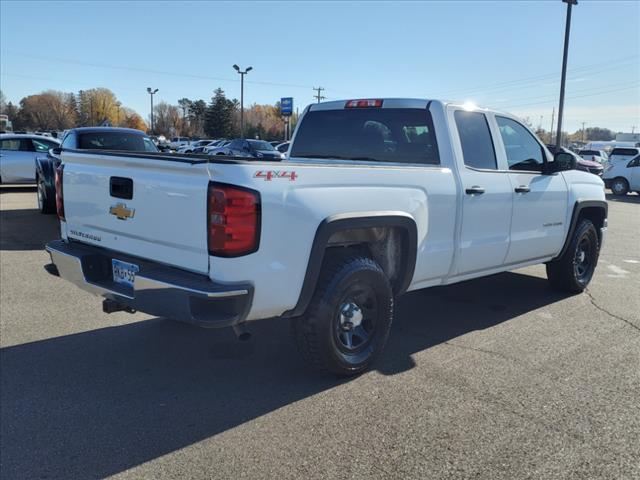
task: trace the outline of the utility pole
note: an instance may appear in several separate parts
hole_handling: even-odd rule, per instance
[[[582,141],[584,144],[585,130],[585,123],[587,123],[583,121],[582,124],[582,133],[581,138],[582,136]]]
[[[153,95],[157,93],[160,89],[152,89],[151,87],[147,87],[147,91],[150,95],[151,101],[151,118],[150,116],[151,122],[151,134],[155,134],[154,125],[154,120],[153,99]]]
[[[237,64],[234,64],[233,67],[241,77],[241,97],[240,101],[241,105],[240,119],[241,133],[241,139],[244,139],[244,119],[243,98],[243,91],[244,77],[248,72],[252,70],[252,67],[248,67],[243,71],[239,68]]]
[[[542,131],[542,127],[543,115],[540,115],[540,119],[538,127],[538,132],[541,132]]]
[[[553,107],[551,119],[551,125],[549,133],[550,136],[549,141],[550,144],[553,144],[553,133],[555,114],[555,107]]]
[[[634,134],[635,132],[635,130],[636,126],[632,126],[631,129],[631,133]]]
[[[313,90],[317,91],[317,94],[313,97],[317,99],[317,103],[320,103],[320,101],[326,98],[325,96],[321,95],[321,92],[326,89],[322,88],[324,87],[314,87]]]
[[[565,31],[564,46],[561,79],[561,83],[559,105],[558,122],[556,138],[556,149],[559,150],[562,142],[562,126],[564,105],[565,89],[568,52],[570,31],[572,5],[578,5],[578,0],[561,0],[565,3],[567,3],[567,9]]]

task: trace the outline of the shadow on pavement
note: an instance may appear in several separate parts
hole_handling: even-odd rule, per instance
[[[101,329],[5,348],[0,351],[1,371],[1,461],[3,478],[100,478],[120,472],[200,441],[345,382],[318,375],[303,364],[289,339],[287,320],[279,319],[257,322],[253,328],[253,341],[241,343],[227,330],[205,330],[161,319],[153,319],[126,325]],[[399,300],[396,319],[387,350],[376,367],[387,376],[410,369],[414,366],[411,355],[474,330],[488,328],[562,299],[548,288],[546,280],[516,273],[505,273],[460,284],[407,294]]]
[[[15,210],[0,210],[0,250],[38,250],[43,249],[46,242],[60,238],[59,222],[56,215],[43,215],[36,209],[17,209]]]
[[[621,196],[616,195],[612,194],[606,194],[607,201],[622,203],[631,203],[640,204],[640,195],[632,193],[628,193],[627,195]]]

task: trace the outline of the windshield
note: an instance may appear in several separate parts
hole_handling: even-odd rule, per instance
[[[247,140],[250,145],[254,150],[263,151],[273,151],[274,147],[269,143],[265,141],[259,140]]]
[[[341,160],[352,160],[429,164],[439,164],[437,149],[430,114],[426,109],[415,109],[354,108],[350,109],[311,111],[305,115],[290,151],[290,157],[299,157]]]
[[[156,152],[158,151],[154,143],[147,136],[125,132],[105,131],[107,132],[93,132],[83,133],[79,135],[79,140],[78,145],[80,149],[92,149],[111,150],[147,152]]]

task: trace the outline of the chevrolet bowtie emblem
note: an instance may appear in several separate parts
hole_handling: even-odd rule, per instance
[[[125,204],[120,203],[116,205],[109,208],[109,213],[116,216],[119,220],[125,220],[129,218],[133,218],[135,213],[135,209],[131,209],[127,208]]]

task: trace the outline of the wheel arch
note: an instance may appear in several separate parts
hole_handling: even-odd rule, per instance
[[[608,210],[608,203],[604,200],[578,200],[574,204],[569,228],[562,250],[554,259],[560,258],[566,252],[579,221],[586,218],[592,221],[597,231],[599,243],[602,243],[601,233],[601,229],[606,226]]]
[[[410,284],[414,273],[417,254],[417,227],[414,219],[406,212],[389,211],[387,212],[374,212],[343,214],[336,215],[325,218],[318,227],[313,241],[300,294],[294,308],[284,313],[284,317],[295,317],[304,313],[315,291],[325,258],[331,248],[342,247],[366,246],[370,255],[375,259],[382,259],[388,250],[380,249],[381,243],[384,242],[384,248],[393,249],[400,254],[393,256],[395,260],[393,265],[379,261],[386,273],[391,269],[394,273],[392,283],[394,294],[398,295],[405,292]],[[381,241],[376,243],[376,239]]]

